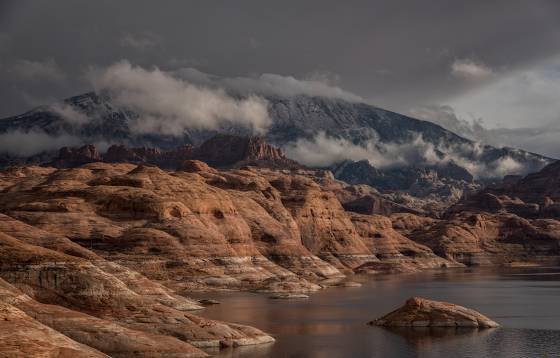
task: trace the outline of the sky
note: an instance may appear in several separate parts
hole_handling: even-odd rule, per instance
[[[148,70],[156,68],[169,73],[210,74],[224,78],[265,79],[268,83],[321,83],[334,88],[346,99],[356,98],[383,108],[433,121],[466,136],[493,144],[515,146],[560,158],[560,144],[556,143],[560,128],[560,0],[484,0],[462,1],[447,0],[309,1],[170,1],[161,2],[136,0],[110,1],[59,0],[55,1],[0,0],[0,118],[18,114],[39,105],[88,91],[93,88],[91,73],[124,62]]]

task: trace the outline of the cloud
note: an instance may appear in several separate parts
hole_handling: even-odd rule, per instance
[[[192,68],[185,68],[176,71],[175,73],[185,79],[193,82],[225,89],[230,92],[243,95],[250,94],[256,94],[268,96],[296,96],[301,95],[322,97],[340,99],[351,102],[365,102],[364,99],[357,95],[342,89],[334,84],[337,76],[332,74],[318,73],[313,73],[310,79],[297,79],[291,76],[284,76],[277,74],[265,73],[257,76],[241,77],[219,77],[207,74]]]
[[[10,44],[11,40],[10,36],[5,33],[0,32],[0,53],[4,53],[8,51],[8,48]]]
[[[119,44],[123,47],[131,48],[137,50],[142,51],[146,51],[154,48],[158,46],[161,42],[161,38],[157,36],[152,33],[138,34],[124,33],[119,40]]]
[[[452,106],[445,105],[443,106],[429,106],[416,108],[411,110],[410,114],[415,117],[435,123],[455,133],[472,140],[479,141],[482,143],[498,147],[505,147],[520,148],[532,152],[555,158],[560,158],[560,144],[557,139],[560,138],[560,121],[555,121],[546,125],[537,126],[532,128],[528,127],[518,128],[487,128],[482,118],[471,117],[470,120],[460,118]]]
[[[381,169],[411,165],[436,164],[442,160],[439,156],[434,145],[423,140],[421,136],[415,136],[411,141],[403,143],[388,142],[380,142],[373,139],[357,145],[346,139],[327,136],[324,132],[320,132],[311,140],[301,138],[294,142],[287,144],[283,149],[287,156],[309,166],[325,167],[346,160],[367,160],[375,167]]]
[[[46,151],[58,150],[60,147],[67,146],[76,146],[82,144],[82,140],[80,138],[67,134],[62,134],[54,136],[48,134],[40,130],[32,130],[28,132],[25,132],[21,130],[15,130],[0,134],[0,152],[14,156],[23,157],[27,157]]]
[[[514,72],[477,90],[461,95],[446,102],[453,107],[461,117],[482,117],[492,127],[501,127],[510,128],[546,126],[560,121],[560,61],[560,56],[557,55],[531,68]]]
[[[392,164],[391,159],[383,157],[375,147],[373,142],[369,142],[365,145],[357,145],[345,139],[341,138],[329,137],[324,132],[320,132],[311,140],[301,138],[294,142],[289,143],[282,148],[287,156],[305,165],[316,167],[326,167],[345,160],[353,160],[357,161],[366,159],[370,161],[373,165],[378,167]]]
[[[107,90],[111,93],[113,102],[133,110],[140,115],[138,119],[133,119],[130,125],[132,130],[137,133],[158,133],[177,136],[183,135],[186,129],[216,129],[225,125],[241,126],[252,130],[256,133],[264,133],[271,123],[267,109],[267,102],[259,96],[251,95],[245,98],[234,98],[221,89],[208,87],[203,85],[197,85],[156,68],[148,69],[132,65],[126,61],[122,61],[103,69],[91,70],[90,77],[97,91]]]
[[[54,82],[63,80],[66,76],[65,75],[53,58],[49,58],[43,61],[18,60],[10,66],[8,68],[8,72],[16,76],[21,80],[34,81],[50,81]]]
[[[476,178],[498,178],[508,174],[525,174],[535,169],[530,165],[526,165],[510,156],[504,156],[490,162],[484,162],[481,157],[484,153],[484,147],[479,143],[466,144],[458,146],[451,146],[441,143],[437,145],[426,141],[419,134],[411,140],[403,143],[389,142],[382,142],[371,140],[357,145],[346,139],[327,136],[323,131],[311,139],[300,139],[284,146],[283,149],[287,156],[303,164],[314,167],[326,167],[347,160],[368,160],[371,165],[379,169],[388,169],[409,166],[421,167],[443,165],[450,163],[454,163],[466,169]]]
[[[90,120],[86,114],[79,112],[71,106],[63,102],[56,102],[46,107],[49,111],[60,116],[64,120],[68,123],[74,125],[82,125],[88,122]]]
[[[451,106],[445,105],[433,105],[414,108],[409,111],[410,115],[413,117],[425,120],[440,125],[440,126],[466,138],[473,140],[480,140],[484,139],[487,130],[484,126],[483,120],[479,118],[473,118],[469,121],[458,117],[455,111]]]
[[[451,74],[456,77],[468,80],[478,80],[485,79],[491,76],[494,72],[491,68],[484,64],[470,59],[456,59],[451,65]]]

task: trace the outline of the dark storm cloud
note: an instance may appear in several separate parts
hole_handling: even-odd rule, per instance
[[[16,114],[35,104],[80,93],[91,88],[84,76],[90,66],[106,67],[123,59],[146,68],[156,66],[168,72],[190,67],[219,76],[257,78],[264,73],[308,79],[320,74],[337,80],[335,84],[379,106],[403,112],[422,105],[443,104],[449,99],[474,91],[555,54],[560,42],[560,2],[552,0],[451,1],[447,0],[407,1],[392,0],[372,1],[284,1],[280,2],[246,1],[92,1],[65,0],[57,1],[5,1],[0,1],[0,116]],[[36,71],[20,71],[24,65]]]

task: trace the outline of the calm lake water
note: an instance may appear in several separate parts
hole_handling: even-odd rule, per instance
[[[202,294],[196,296],[217,299],[223,303],[200,311],[200,316],[255,326],[273,335],[277,340],[273,344],[224,350],[216,353],[218,357],[443,357],[447,358],[472,357],[560,357],[560,268],[525,268],[497,270],[472,269],[425,272],[419,274],[376,277],[354,276],[351,280],[363,283],[363,287],[347,288],[338,287],[325,289],[305,300],[272,300],[265,294],[242,293],[236,292]],[[479,311],[501,324],[501,328],[487,330],[455,329],[406,329],[394,330],[366,325],[368,321],[379,317],[402,305],[412,295],[459,304]]]

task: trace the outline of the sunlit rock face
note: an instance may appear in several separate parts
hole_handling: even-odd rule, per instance
[[[15,167],[0,172],[0,298],[7,314],[17,317],[19,327],[48,330],[48,337],[63,336],[51,349],[69,349],[86,354],[128,355],[132,351],[141,356],[203,356],[199,348],[269,343],[274,339],[256,328],[200,318],[189,311],[201,309],[199,302],[188,298],[190,292],[202,290],[248,290],[301,298],[329,285],[336,285],[348,274],[405,274],[421,270],[469,265],[499,265],[523,262],[550,263],[559,262],[560,223],[556,220],[526,219],[511,213],[468,212],[451,214],[443,219],[422,216],[409,210],[394,212],[399,206],[386,200],[379,203],[388,216],[348,211],[342,203],[364,194],[379,195],[374,189],[337,181],[328,171],[303,169],[278,169],[247,166],[220,170],[198,160],[186,160],[176,171],[168,171],[152,165],[96,162],[73,168]]]

